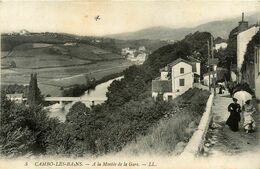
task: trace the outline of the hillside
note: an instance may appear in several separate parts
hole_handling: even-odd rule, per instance
[[[30,73],[33,72],[38,73],[38,80],[40,89],[44,95],[50,94],[53,96],[60,96],[63,88],[72,86],[76,84],[86,84],[86,75],[90,78],[94,78],[97,80],[109,75],[121,72],[132,64],[130,61],[126,60],[120,55],[115,52],[115,45],[111,39],[103,39],[102,41],[94,42],[98,38],[82,37],[59,33],[32,33],[28,32],[24,35],[20,35],[19,33],[5,34],[0,35],[2,44],[1,49],[1,84],[28,84],[30,77]]]
[[[12,61],[16,63],[15,67],[20,68],[37,68],[56,67],[65,66],[82,65],[92,63],[97,61],[101,61],[117,59],[123,59],[123,57],[119,55],[106,50],[101,49],[97,47],[85,44],[79,44],[72,46],[67,46],[63,44],[58,44],[36,43],[24,43],[16,46],[10,51],[3,56],[2,55],[2,60],[1,64],[6,66],[10,64]]]
[[[144,66],[151,71],[152,75],[155,77],[159,75],[159,69],[179,58],[188,59],[187,55],[188,56],[192,56],[197,59],[201,61],[201,72],[202,74],[206,72],[207,70],[207,42],[211,35],[209,32],[195,32],[195,33],[187,35],[184,39],[173,44],[170,44],[162,47],[157,50],[150,55],[149,56],[147,60],[145,61]]]
[[[128,48],[133,48],[137,49],[141,46],[145,46],[147,50],[152,52],[163,46],[167,45],[169,44],[165,41],[163,41],[155,39],[156,40],[151,39],[147,39],[131,40],[117,40],[116,38],[115,43],[117,48],[120,49],[130,47]]]
[[[235,18],[222,20],[220,21],[214,21],[199,25],[195,27],[191,28],[177,28],[177,29],[166,27],[160,26],[162,27],[155,27],[149,28],[134,32],[129,32],[118,34],[107,35],[106,37],[110,37],[111,38],[127,40],[142,39],[159,39],[176,40],[180,40],[184,38],[186,34],[192,33],[198,31],[205,31],[210,32],[213,36],[217,37],[219,36],[225,38],[226,40],[229,34],[229,33],[233,28],[237,26],[237,23],[241,20],[240,16]],[[260,18],[260,13],[256,13],[245,18],[249,23],[250,24],[255,24]]]

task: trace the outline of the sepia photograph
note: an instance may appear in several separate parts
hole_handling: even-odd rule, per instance
[[[260,169],[260,10],[260,0],[39,0],[0,0],[0,64],[0,86],[1,90],[0,117],[0,169],[54,169],[58,168],[73,169],[161,169]]]

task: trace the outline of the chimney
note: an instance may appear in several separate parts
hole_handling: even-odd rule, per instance
[[[248,22],[244,20],[244,12],[242,12],[242,19],[239,23],[238,28],[238,33],[242,32],[243,31],[248,29]]]

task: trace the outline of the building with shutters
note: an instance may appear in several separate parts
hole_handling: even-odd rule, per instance
[[[152,81],[152,96],[154,99],[161,98],[166,101],[168,101],[185,92],[189,89],[193,87],[193,83],[197,80],[195,80],[195,76],[200,77],[200,63],[197,59],[189,58],[189,61],[180,58],[169,64],[160,70],[161,76],[156,79]]]

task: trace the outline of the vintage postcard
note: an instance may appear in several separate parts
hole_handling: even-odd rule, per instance
[[[183,169],[260,169],[259,157],[260,153],[259,136],[260,128],[260,0],[252,0],[114,0],[0,0],[1,63],[0,148],[0,169],[39,169],[43,168],[94,169],[108,168],[117,169],[155,169],[160,168]]]

